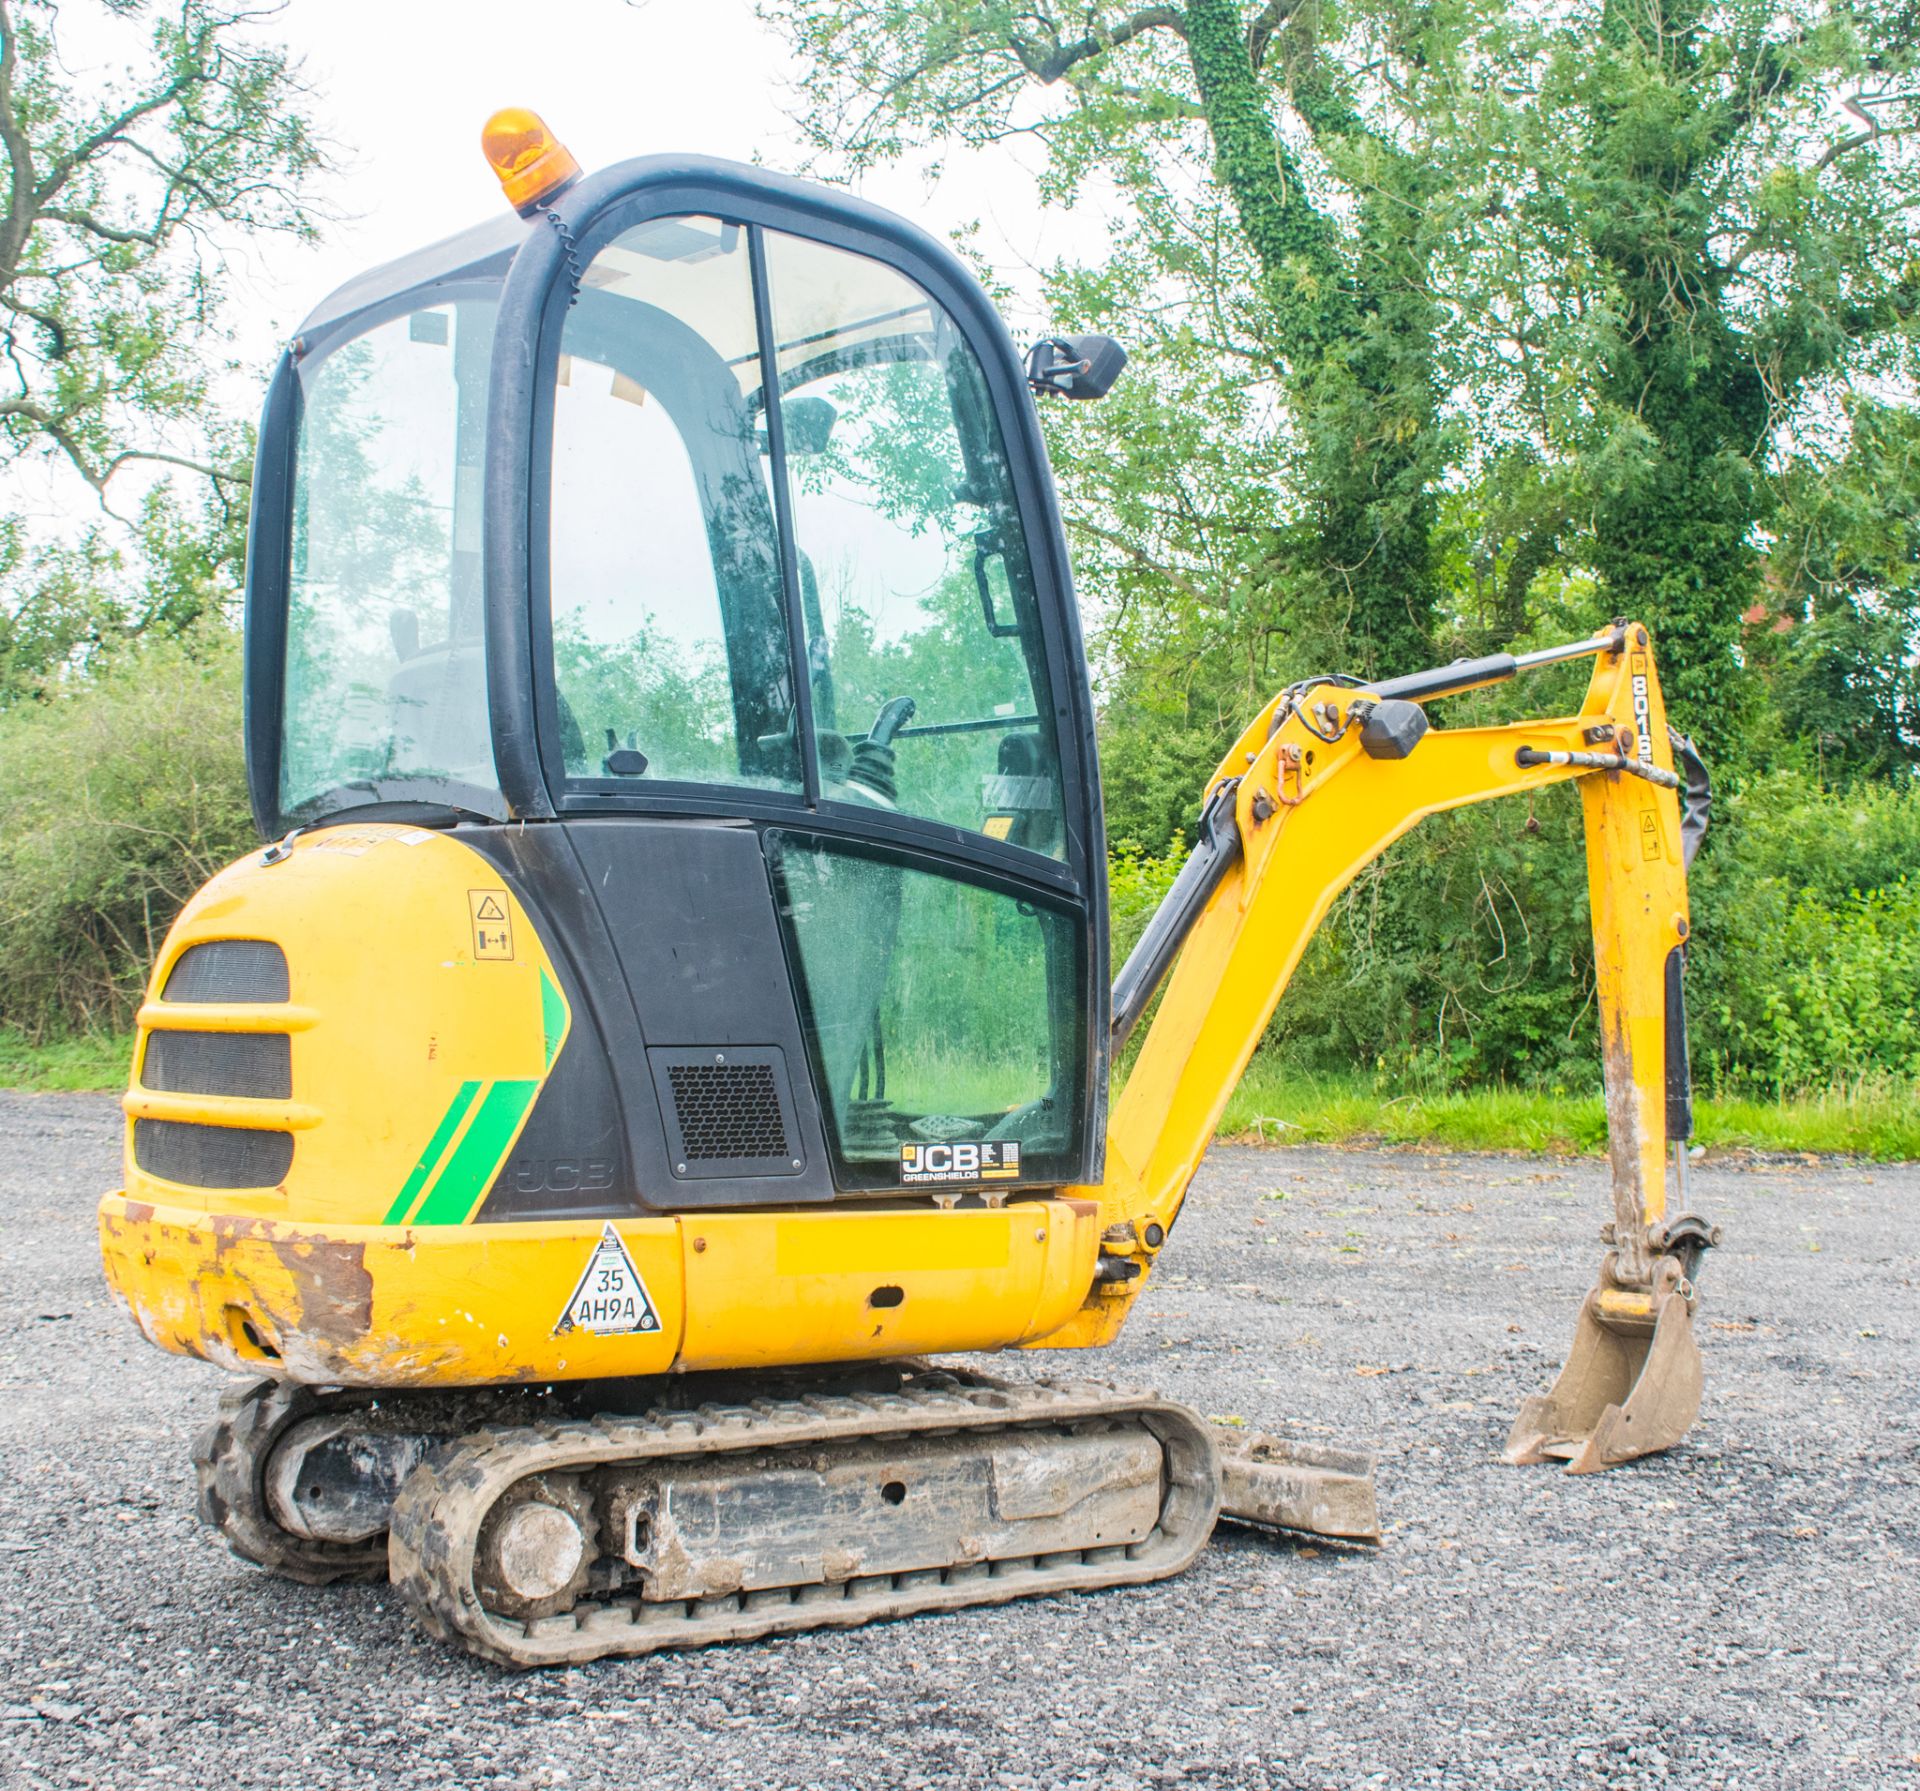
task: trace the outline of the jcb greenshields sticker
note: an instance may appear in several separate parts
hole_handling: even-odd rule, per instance
[[[1020,1172],[1021,1144],[1013,1139],[900,1145],[900,1177],[902,1184],[944,1184],[1017,1179]]]

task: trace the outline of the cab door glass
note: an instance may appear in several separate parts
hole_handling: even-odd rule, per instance
[[[955,1182],[971,1186],[1056,1181],[1072,1175],[1080,1146],[1084,998],[1077,981],[1078,920],[1066,911],[913,866],[884,852],[772,830],[767,845],[790,963],[796,967],[810,1057],[825,1101],[838,1185],[867,1191]]]
[[[944,310],[916,285],[880,262],[770,230],[765,237],[785,460],[794,524],[822,798],[943,821],[1057,857],[1065,850],[1059,769],[1043,645],[1007,459],[979,366]]]
[[[762,386],[747,230],[710,216],[653,219],[621,234],[594,256],[563,326],[554,398],[549,540],[550,607],[560,746],[568,779],[616,789],[660,782],[723,783],[797,792],[802,784],[778,539],[763,449],[763,423],[747,402]]]

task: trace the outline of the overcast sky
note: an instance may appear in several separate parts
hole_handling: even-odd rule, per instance
[[[320,129],[335,144],[338,167],[319,194],[338,219],[310,246],[267,237],[234,247],[230,320],[246,373],[227,387],[228,402],[249,412],[277,346],[318,299],[353,274],[486,217],[504,203],[479,151],[479,128],[498,106],[527,105],[540,112],[588,171],[635,154],[691,150],[798,171],[803,153],[786,111],[793,103],[783,42],[756,18],[747,0],[290,0],[270,29],[304,61]],[[859,189],[941,236],[978,221],[980,247],[1019,291],[1035,293],[1031,269],[1102,232],[1097,217],[1045,218],[1033,201],[1030,148],[950,157],[937,181],[921,167],[886,170]],[[15,474],[0,485],[0,499],[46,518],[83,514],[92,501],[78,481]],[[61,23],[64,59],[77,77],[109,50],[66,22]],[[1017,334],[1033,333],[1038,320],[1030,303],[1009,320]],[[116,488],[115,507],[130,511],[137,492]]]

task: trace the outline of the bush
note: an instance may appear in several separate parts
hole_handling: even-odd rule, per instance
[[[0,921],[8,946],[0,961],[0,1024],[34,1040],[64,1032],[124,1029],[138,1004],[148,967],[179,907],[207,877],[253,842],[242,768],[238,637],[221,628],[133,649],[70,688],[0,710]]]
[[[1866,1078],[1920,1079],[1920,789],[1876,786],[1831,793],[1781,775],[1759,781],[1724,804],[1724,825],[1695,868],[1694,905],[1698,926],[1689,982],[1698,1075],[1708,1086],[1781,1095]]]
[[[1108,884],[1112,967],[1116,974],[1170,887],[1188,853],[1185,845],[1177,841],[1162,853],[1152,854],[1131,839],[1114,843],[1108,858]]]

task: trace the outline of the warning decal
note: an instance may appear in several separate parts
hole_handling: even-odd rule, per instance
[[[468,891],[475,958],[483,960],[512,960],[514,954],[508,899],[505,890],[480,889]]]
[[[1020,1171],[1021,1145],[1017,1140],[991,1141],[900,1145],[900,1179],[903,1184],[951,1183],[1018,1179]]]
[[[608,1222],[555,1328],[555,1335],[577,1330],[602,1337],[660,1331],[661,1323],[642,1277],[612,1223]]]

